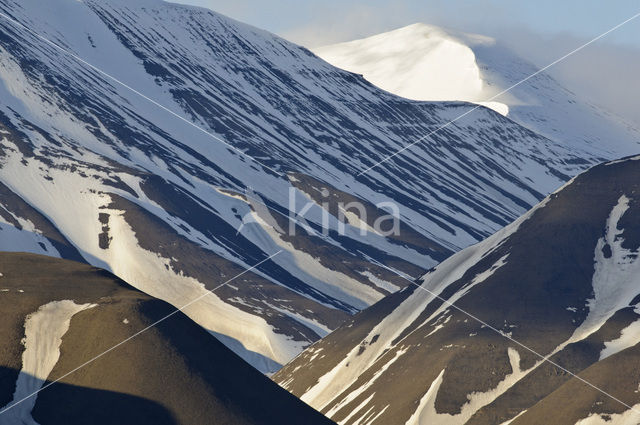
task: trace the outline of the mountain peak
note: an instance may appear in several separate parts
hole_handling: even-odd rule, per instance
[[[464,41],[441,28],[421,23],[417,23],[408,26],[362,39],[314,49],[314,53],[338,67],[362,74],[372,83],[390,92],[409,99],[434,101],[451,100],[480,101],[486,90],[485,83],[474,52]]]
[[[614,115],[582,100],[561,85],[550,76],[491,37],[464,33],[422,23],[416,23],[398,29],[361,39],[313,49],[314,53],[337,67],[359,74],[378,87],[404,98],[422,101],[467,101],[491,108],[528,128],[556,141],[574,146],[585,146],[601,158],[608,159],[632,154],[640,150],[640,131]]]

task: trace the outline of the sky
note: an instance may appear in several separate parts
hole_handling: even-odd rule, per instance
[[[562,0],[538,0],[534,2],[521,0],[395,0],[389,1],[371,0],[177,0],[177,2],[206,7],[233,18],[275,33],[289,40],[310,48],[364,37],[419,22],[436,25],[455,30],[491,36],[510,47],[524,58],[541,67],[546,65],[640,12],[640,0]],[[583,98],[613,111],[635,125],[640,126],[640,16],[585,49],[556,65],[548,71],[564,85]]]

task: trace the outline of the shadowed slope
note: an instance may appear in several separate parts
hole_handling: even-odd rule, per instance
[[[0,258],[0,304],[4,318],[0,326],[0,362],[3,369],[0,375],[0,404],[6,405],[12,399],[18,372],[24,365],[22,357],[25,348],[20,342],[25,336],[24,321],[41,307],[55,301],[70,300],[78,304],[91,303],[91,307],[74,314],[60,344],[60,356],[46,380],[61,380],[39,393],[32,414],[39,424],[119,423],[154,424],[158,423],[177,424],[214,423],[243,424],[283,424],[292,420],[296,423],[327,424],[331,422],[276,385],[242,360],[182,313],[178,313],[70,375],[65,374],[174,311],[169,304],[140,293],[107,272],[78,263],[35,255],[1,253]],[[30,341],[27,333],[26,342],[28,350]]]

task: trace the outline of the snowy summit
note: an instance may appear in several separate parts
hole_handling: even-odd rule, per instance
[[[435,26],[418,23],[398,29],[358,40],[316,48],[313,52],[335,66],[359,74],[378,87],[404,98],[421,101],[466,101],[489,107],[536,132],[554,140],[587,149],[604,158],[611,158],[610,154],[631,155],[638,151],[640,132],[617,116],[580,98],[562,86],[550,76],[491,37],[454,31]]]

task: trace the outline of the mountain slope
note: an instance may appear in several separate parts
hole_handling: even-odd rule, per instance
[[[484,241],[455,254],[425,275],[417,286],[404,289],[359,314],[318,343],[314,344],[274,376],[274,380],[341,424],[363,423],[370,424],[498,424],[517,417],[512,423],[575,423],[583,418],[611,415],[630,418],[640,406],[639,381],[634,355],[640,344],[640,197],[640,157],[595,166],[559,190],[521,218]],[[573,372],[622,401],[616,401],[573,376]],[[547,356],[553,364],[541,360]]]
[[[453,31],[425,24],[415,24],[409,26],[363,39],[313,49],[314,53],[336,66],[360,74],[377,86],[403,97],[416,100],[461,100],[483,104],[544,136],[610,159],[638,153],[640,149],[640,131],[612,113],[590,104],[562,86],[544,71],[528,79],[539,69],[490,37]],[[509,92],[494,98],[509,87]]]
[[[596,155],[540,136],[486,108],[477,111],[367,173],[360,172],[468,110],[465,103],[417,103],[384,93],[356,75],[334,68],[301,47],[205,9],[175,5],[157,0],[51,0],[0,0],[0,248],[78,259],[108,270],[147,293],[179,307],[257,263],[231,287],[225,287],[185,311],[188,315],[261,371],[272,372],[355,313],[408,284],[401,276],[417,276],[458,250],[485,237],[511,221],[565,181],[600,158]],[[391,212],[401,220],[399,235],[362,231]],[[363,206],[345,219],[338,218],[339,202],[357,201]]]
[[[265,424],[300,423],[327,424],[331,422],[283,390],[238,357],[181,313],[173,315],[73,373],[68,373],[103,352],[158,321],[175,310],[168,304],[140,293],[109,273],[83,264],[31,254],[0,253],[0,304],[3,314],[0,334],[3,342],[0,352],[0,406],[0,424],[26,423],[31,424],[105,424],[124,423],[147,424],[183,424],[210,423],[212,419],[221,424]],[[57,378],[61,380],[8,410],[3,411]]]

